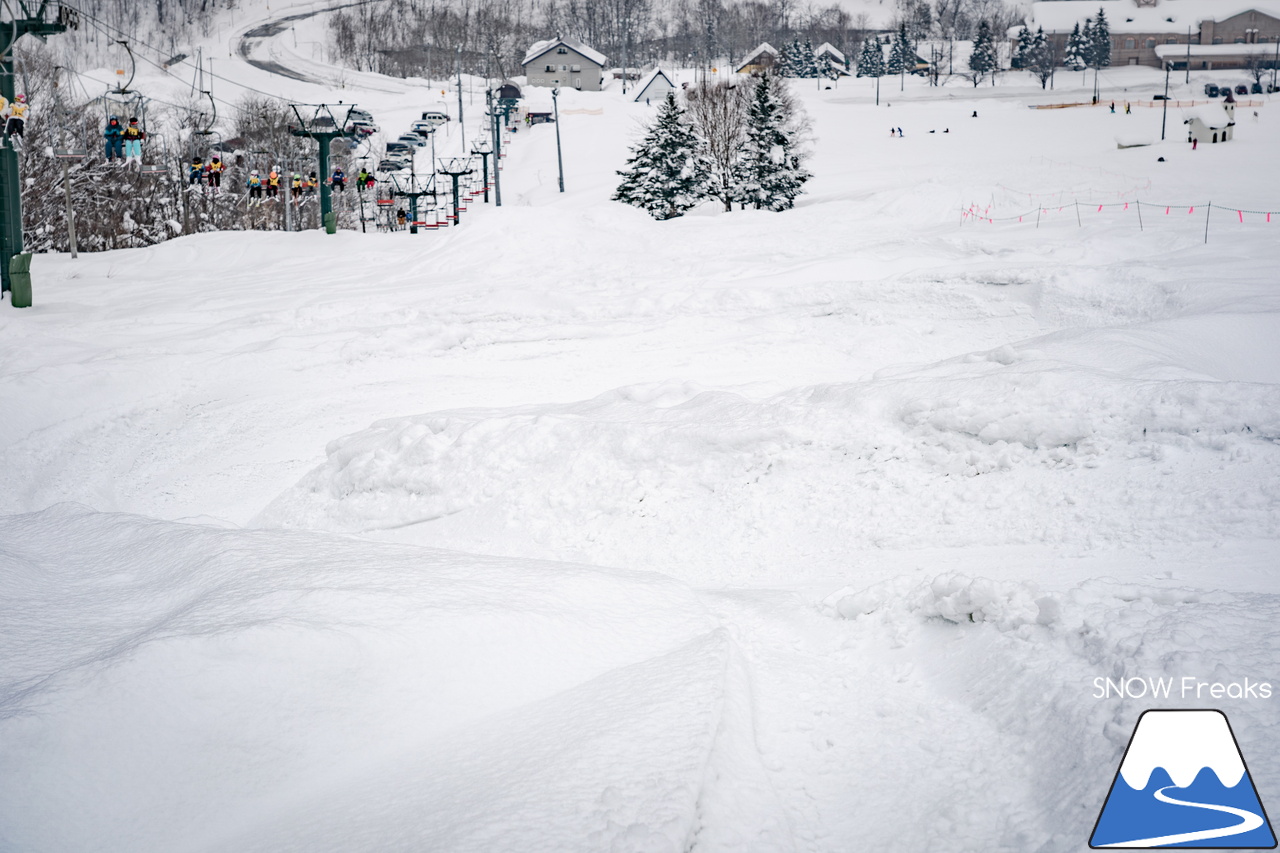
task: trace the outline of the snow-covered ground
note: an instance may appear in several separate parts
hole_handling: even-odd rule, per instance
[[[415,235],[211,233],[146,249],[35,260],[35,307],[0,315],[0,851],[1083,850],[1137,715],[1146,707],[1220,707],[1228,713],[1264,805],[1280,796],[1277,699],[1094,699],[1095,677],[1190,677],[1207,682],[1280,681],[1280,447],[1280,218],[1213,210],[1206,244],[1204,206],[1280,212],[1277,106],[1242,108],[1234,141],[1189,151],[1177,109],[1161,145],[1159,109],[1027,108],[1084,99],[1088,87],[1074,74],[1051,93],[1012,77],[984,89],[883,80],[879,108],[868,80],[795,90],[814,121],[813,183],[797,210],[782,214],[705,209],[662,224],[607,198],[648,109],[611,92],[561,97],[567,192],[557,193],[554,128],[521,129],[504,164],[504,208],[473,206],[458,229]],[[396,130],[439,89],[377,80],[350,95]],[[1165,81],[1149,69],[1111,70],[1103,98],[1147,100]],[[321,88],[230,62],[219,72],[317,101]]]

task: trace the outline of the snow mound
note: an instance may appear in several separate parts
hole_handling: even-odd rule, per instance
[[[662,576],[468,555],[302,534],[229,531],[97,513],[65,504],[37,514],[0,518],[0,757],[0,850],[72,850],[495,850],[523,837],[548,850],[688,850],[702,823],[728,813],[752,818],[736,826],[769,849],[787,849],[787,835],[761,776],[731,645],[688,588]],[[740,800],[708,790],[723,776],[744,777]]]
[[[384,421],[328,445],[328,460],[263,510],[255,524],[352,532],[388,531],[412,541],[466,549],[509,548],[511,552],[667,571],[674,551],[701,580],[745,579],[769,561],[795,563],[795,548],[808,548],[814,566],[833,567],[849,549],[1044,543],[1081,545],[1210,540],[1226,535],[1280,537],[1280,520],[1270,509],[1280,495],[1280,386],[1209,376],[1244,372],[1221,346],[1217,363],[1186,357],[1204,369],[1166,367],[1162,376],[1150,376],[1151,351],[1168,337],[1158,323],[1124,331],[1065,333],[921,367],[896,369],[862,382],[804,387],[763,400],[682,383],[619,389],[580,403],[454,411]]]

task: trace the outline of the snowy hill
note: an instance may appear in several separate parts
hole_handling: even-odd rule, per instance
[[[1101,107],[1027,108],[1087,100],[1088,82],[1063,74],[1052,92],[1013,74],[983,89],[883,80],[881,107],[868,80],[794,89],[814,122],[811,190],[790,213],[703,209],[667,223],[607,200],[649,110],[613,90],[560,97],[566,192],[558,193],[555,126],[520,128],[503,165],[503,208],[473,204],[458,228],[424,233],[214,233],[129,251],[35,258],[35,307],[0,306],[0,706],[0,850],[343,850],[1083,850],[1136,718],[1151,699],[1094,698],[1095,678],[1277,679],[1280,302],[1275,291],[1280,190],[1267,164],[1280,137],[1274,103],[1242,111],[1235,141],[1189,150],[1173,106],[1167,142],[1120,150],[1117,136],[1159,137],[1162,111],[1145,100],[1165,79],[1146,68],[1104,72],[1104,98],[1137,103],[1131,116]],[[1280,787],[1275,701],[1222,699],[1263,802]],[[403,127],[439,90],[425,82],[353,79],[342,95],[369,106],[384,127]],[[285,79],[236,60],[226,75],[306,100],[335,99],[328,76]],[[1204,708],[1193,695],[1163,704]]]

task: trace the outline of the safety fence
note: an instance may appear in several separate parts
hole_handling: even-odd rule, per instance
[[[1192,100],[1144,100],[1114,101],[1117,108],[1130,107],[1162,108],[1166,106],[1174,108],[1191,108],[1207,105],[1220,105],[1224,102],[1220,99]],[[1040,104],[1028,105],[1030,109],[1042,110],[1061,109],[1083,107],[1104,107],[1109,108],[1113,102],[1109,100],[1096,102],[1073,102],[1049,104]],[[1267,105],[1267,101],[1254,99],[1233,101],[1237,108],[1254,108]]]
[[[1108,203],[1082,203],[1078,201],[1048,206],[1041,204],[1032,209],[1008,216],[993,216],[991,206],[984,207],[974,204],[961,209],[961,224],[969,223],[993,225],[1002,224],[1032,224],[1038,229],[1041,223],[1063,215],[1074,218],[1078,227],[1082,227],[1085,215],[1095,216],[1110,210],[1121,213],[1134,212],[1139,231],[1146,230],[1146,225],[1161,223],[1165,217],[1195,216],[1199,210],[1204,216],[1204,243],[1208,242],[1212,215],[1218,212],[1220,221],[1225,214],[1228,220],[1243,225],[1267,225],[1275,221],[1280,225],[1280,210],[1255,210],[1208,202],[1201,204],[1166,204],[1136,200]],[[1144,209],[1150,211],[1144,219]]]

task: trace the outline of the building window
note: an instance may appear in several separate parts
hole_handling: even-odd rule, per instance
[[[1246,42],[1245,41],[1244,37],[1237,37],[1234,39],[1234,43],[1239,44],[1243,44]]]
[[[1156,45],[1156,40],[1153,38],[1148,38],[1146,41],[1146,48],[1153,49]]]
[[[1212,40],[1212,44],[1223,44],[1223,37],[1214,37]]]
[[[581,70],[581,66],[576,64],[571,66],[570,70],[573,72],[580,72]]]
[[[561,71],[567,71],[568,69],[566,65],[561,65],[560,68]]]
[[[1124,39],[1124,49],[1134,49],[1135,45],[1135,40],[1131,38]]]
[[[567,50],[566,48],[562,46],[557,49],[557,54],[559,55],[563,55],[567,54]]]
[[[1177,43],[1177,39],[1173,37],[1169,37],[1167,38],[1166,39],[1166,44],[1175,44]]]
[[[546,65],[545,68],[545,72],[554,72],[555,70],[555,66],[551,65]]]

